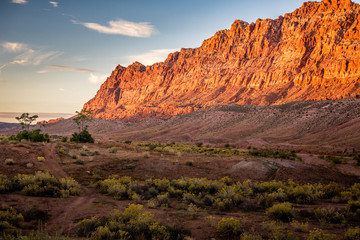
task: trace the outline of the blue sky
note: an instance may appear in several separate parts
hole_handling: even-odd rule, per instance
[[[199,47],[204,40],[212,36],[216,31],[229,28],[235,19],[253,22],[258,18],[274,18],[294,10],[302,5],[303,0],[246,0],[184,0],[180,1],[156,0],[58,0],[51,1],[40,0],[0,0],[0,112],[58,112],[73,113],[94,96],[104,80],[118,64],[125,66],[137,60],[146,65],[165,60],[167,54],[182,48],[190,48]]]

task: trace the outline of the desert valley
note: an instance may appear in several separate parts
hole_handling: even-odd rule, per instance
[[[24,115],[18,117],[20,124],[0,123],[0,239],[197,239],[287,240],[296,239],[319,240],[331,239],[360,240],[360,5],[349,0],[325,0],[317,2],[304,2],[301,7],[276,19],[259,19],[252,24],[236,19],[229,29],[219,31],[197,48],[182,49],[169,54],[165,61],[146,66],[137,61],[126,67],[118,65],[101,86],[96,95],[83,105],[83,109],[72,117],[35,123],[38,116]]]

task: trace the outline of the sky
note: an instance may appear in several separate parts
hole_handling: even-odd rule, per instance
[[[83,104],[95,96],[101,85],[117,65],[127,66],[135,61],[148,65],[165,60],[168,54],[183,48],[198,48],[204,40],[214,35],[216,31],[229,28],[236,18],[252,23],[259,18],[276,18],[294,10],[302,5],[303,0],[223,0],[183,0],[179,1],[161,0],[43,0],[0,0],[0,112],[20,112],[73,113],[82,108]]]

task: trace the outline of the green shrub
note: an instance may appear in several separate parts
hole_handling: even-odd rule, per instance
[[[20,132],[16,135],[13,135],[9,137],[9,140],[18,140],[16,141],[28,140],[34,142],[49,142],[50,140],[49,135],[47,134],[41,134],[41,130],[39,129],[31,131],[29,131],[25,130]]]
[[[359,240],[360,238],[360,228],[358,227],[353,227],[355,228],[351,228],[347,229],[347,230],[344,236],[344,240]]]
[[[275,220],[279,220],[285,222],[290,222],[295,216],[295,211],[290,203],[286,202],[284,203],[278,204],[271,207],[266,210],[266,213],[269,218]]]
[[[91,135],[87,130],[86,128],[79,133],[76,132],[72,134],[72,137],[70,138],[70,142],[88,143],[94,143],[94,140]]]
[[[355,156],[354,159],[356,161],[356,165],[359,166],[360,166],[360,154],[359,154]]]
[[[238,236],[242,233],[241,225],[242,227],[242,225],[240,221],[233,218],[223,218],[218,222],[217,227],[217,232],[221,235],[225,237],[229,237]]]
[[[276,240],[293,240],[294,238],[293,233],[282,228],[283,227],[278,226],[274,226],[271,230],[271,238],[269,239]]]
[[[203,143],[202,142],[198,142],[197,144],[196,142],[196,146],[200,148],[202,147]]]
[[[300,232],[307,232],[308,230],[308,222],[304,223],[303,223],[295,220],[291,222],[291,226],[293,227],[295,231]]]
[[[331,238],[322,231],[324,230],[319,229],[315,229],[311,231],[310,230],[309,238],[308,236],[307,240],[331,240]]]
[[[290,152],[281,150],[262,149],[258,149],[254,148],[253,149],[249,151],[249,154],[254,156],[270,158],[284,159],[295,160],[301,160],[301,158],[297,156],[295,152],[293,151]]]
[[[129,145],[133,142],[131,140],[127,140],[123,142],[126,144],[130,144]]]
[[[68,138],[66,137],[62,137],[61,140],[61,142],[65,142],[64,143],[68,141]]]

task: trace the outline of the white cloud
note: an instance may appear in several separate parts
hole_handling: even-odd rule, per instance
[[[108,75],[105,75],[99,76],[92,73],[91,72],[88,79],[89,81],[90,82],[94,84],[102,83],[106,80],[107,76]]]
[[[58,7],[58,2],[53,1],[49,1],[50,4],[54,6],[52,7]]]
[[[27,45],[23,43],[15,42],[4,42],[1,44],[4,49],[9,52],[19,52],[27,49]]]
[[[79,68],[71,67],[67,66],[53,65],[49,65],[45,67],[47,68],[46,69],[38,71],[38,73],[46,73],[52,71],[50,70],[61,71],[69,71],[76,72],[89,73],[93,73],[94,71],[89,69]]]
[[[66,90],[63,88],[59,88],[58,90],[63,92],[64,91]]]
[[[12,62],[10,62],[10,64],[29,65],[39,65],[46,60],[47,61],[49,61],[54,58],[62,54],[61,52],[55,51],[43,52],[42,50],[38,50],[28,49],[28,50],[20,55],[14,58]]]
[[[157,31],[154,26],[147,22],[139,22],[139,23],[127,21],[125,20],[120,19],[116,21],[109,21],[107,26],[102,25],[97,23],[83,22],[78,22],[74,20],[71,21],[75,24],[79,24],[85,26],[85,27],[96,31],[101,33],[108,34],[112,34],[129,36],[134,37],[149,37],[154,34],[158,32]]]
[[[137,61],[145,65],[150,65],[154,63],[163,61],[167,58],[168,54],[174,52],[179,51],[179,49],[155,49],[157,50],[152,50],[148,52],[142,54],[134,55],[128,57],[131,63],[132,62]]]
[[[19,4],[26,4],[27,2],[27,0],[13,0],[10,2],[14,3]]]

